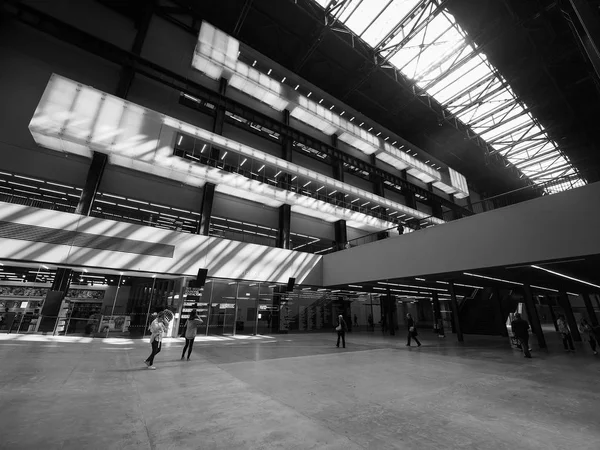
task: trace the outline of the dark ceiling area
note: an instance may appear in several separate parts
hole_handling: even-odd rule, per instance
[[[501,156],[479,141],[468,129],[440,116],[441,105],[418,89],[412,81],[385,67],[367,44],[352,33],[340,22],[327,27],[324,9],[311,0],[228,0],[213,2],[194,0],[172,0],[157,7],[160,15],[191,30],[198,29],[202,20],[206,20],[261,53],[389,129],[465,175],[472,187],[487,197],[522,188],[532,183]],[[598,181],[600,172],[600,153],[596,151],[597,143],[595,119],[600,111],[600,82],[577,34],[582,32],[573,22],[574,12],[570,0],[446,0],[438,2],[453,15],[480,52],[484,53],[583,177],[590,182]],[[101,0],[135,20],[141,17],[144,1]],[[587,3],[599,22],[598,0]],[[196,19],[190,28],[190,17]]]
[[[481,269],[465,272],[440,274],[414,278],[378,280],[384,283],[396,283],[413,286],[412,289],[425,291],[429,288],[447,291],[447,283],[452,282],[456,283],[456,291],[458,295],[469,295],[473,291],[468,286],[487,287],[520,291],[524,284],[529,284],[537,294],[552,294],[561,291],[576,293],[597,293],[600,285],[600,276],[597,272],[596,268],[600,262],[600,256],[594,255],[583,258],[523,265],[512,267],[504,267]],[[356,281],[362,288],[377,292],[374,287],[381,289],[382,284],[376,282],[363,283]]]

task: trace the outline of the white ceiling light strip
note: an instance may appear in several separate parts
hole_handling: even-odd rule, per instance
[[[237,60],[240,42],[204,21],[202,25],[192,63],[192,67],[215,79],[223,77],[228,79],[231,86],[280,111],[288,107],[291,116],[319,130],[327,135],[338,134],[338,139],[368,155],[379,152],[378,158],[401,170],[405,170],[414,177],[426,183],[435,182],[437,187],[448,193],[460,192],[458,195],[468,196],[468,189],[464,190],[442,179],[441,173],[405,152],[399,151],[380,138],[352,123],[352,119],[348,120],[304,96],[298,94],[296,90],[280,82]],[[231,62],[235,57],[235,64]]]
[[[600,286],[568,275],[548,269],[535,265],[531,265],[531,267],[540,270],[544,271],[563,278],[583,284],[597,288],[600,288]]]

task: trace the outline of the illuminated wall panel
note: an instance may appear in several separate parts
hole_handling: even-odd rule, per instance
[[[401,170],[406,169],[411,175],[426,183],[435,182],[441,183],[442,178],[441,173],[405,152],[400,151],[374,135],[326,108],[304,96],[295,94],[290,88],[236,59],[239,46],[239,42],[204,21],[198,39],[197,49],[191,66],[212,78],[223,76],[228,79],[231,86],[269,105],[279,111],[288,108],[291,116],[319,130],[326,135],[338,134],[338,139],[368,155],[380,152],[376,157]],[[205,42],[213,42],[212,36],[219,36],[220,47],[219,58],[215,57],[215,45],[209,45]],[[237,51],[229,53],[224,49],[228,44]],[[230,59],[226,61],[224,56],[227,52]],[[230,44],[228,40],[236,41],[236,45]],[[236,60],[235,65],[231,60]]]
[[[459,191],[454,195],[458,198],[464,198],[469,196],[469,189],[465,177],[461,174],[451,168],[449,168],[450,175],[451,181],[452,186],[456,188]]]
[[[41,224],[49,230],[79,232],[110,238],[139,241],[172,247],[172,252],[162,256],[152,256],[116,250],[104,250],[67,244],[61,245],[41,242],[20,239],[16,236],[0,238],[0,259],[6,259],[67,266],[143,272],[148,273],[196,276],[198,268],[207,268],[209,277],[276,282],[287,282],[289,277],[296,277],[298,283],[322,284],[322,256],[210,237],[169,231],[161,229],[102,219],[0,202],[0,220],[16,224],[37,226]]]
[[[382,220],[292,192],[213,167],[192,163],[172,154],[178,131],[199,138],[236,153],[252,158],[293,175],[300,175],[334,189],[363,198],[378,204],[418,218],[426,218],[426,214],[276,157],[216,134],[117,98],[59,76],[53,75],[30,124],[31,133],[38,144],[55,150],[80,154],[90,157],[93,150],[107,153],[111,164],[175,180],[191,186],[203,186],[207,181],[216,184],[218,191],[259,202],[274,207],[287,203],[300,209],[308,208],[312,214],[319,213],[325,215],[331,221],[342,219],[351,221],[355,227],[373,231],[394,226],[392,222]]]

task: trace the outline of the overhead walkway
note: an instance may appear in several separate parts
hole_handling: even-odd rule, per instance
[[[328,286],[456,272],[487,268],[510,266],[600,254],[600,182],[590,185],[465,218],[412,233],[382,240],[324,256],[324,285]]]

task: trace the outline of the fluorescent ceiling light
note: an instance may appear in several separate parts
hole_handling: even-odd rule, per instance
[[[583,284],[591,286],[596,288],[600,288],[600,286],[580,279],[564,274],[548,269],[539,266],[533,265],[530,267],[540,270],[544,271],[563,278]]]
[[[464,272],[463,274],[469,276],[481,278],[490,280],[495,281],[507,283],[518,285],[522,285],[522,283],[515,282],[508,280],[501,279],[487,276],[469,273]]]

